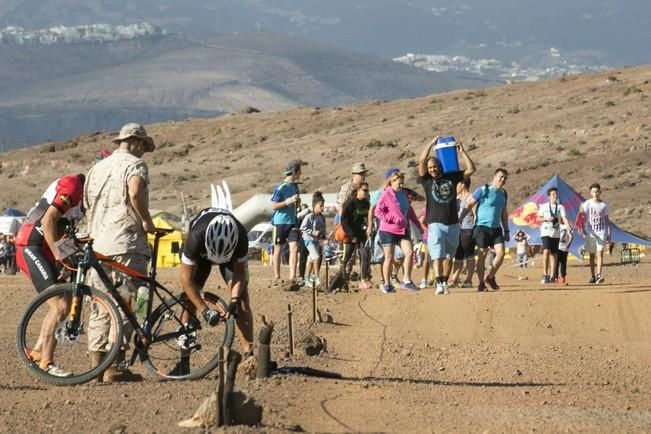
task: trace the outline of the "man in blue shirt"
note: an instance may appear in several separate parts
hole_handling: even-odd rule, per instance
[[[272,216],[274,251],[273,258],[274,279],[271,287],[279,287],[281,282],[280,276],[281,252],[284,245],[289,242],[289,290],[297,290],[299,287],[296,281],[296,269],[298,253],[298,242],[300,237],[297,211],[300,207],[300,195],[297,183],[301,174],[301,160],[292,160],[284,172],[285,180],[277,185],[274,190],[271,199],[273,212]]]
[[[505,252],[504,244],[509,241],[509,233],[507,203],[507,192],[503,188],[508,176],[507,169],[500,168],[495,171],[492,183],[480,186],[472,195],[459,218],[462,220],[473,207],[477,204],[476,221],[473,236],[479,250],[477,266],[477,273],[479,280],[478,291],[486,291],[486,283],[494,290],[500,289],[494,277],[502,263]],[[495,251],[495,255],[490,273],[484,280],[486,255],[492,246]]]

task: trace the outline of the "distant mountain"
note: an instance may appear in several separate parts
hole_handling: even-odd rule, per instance
[[[257,32],[205,37],[170,35],[160,35],[114,42],[41,45],[0,44],[0,145],[6,149],[20,145],[59,139],[84,132],[115,129],[131,119],[146,123],[202,116],[218,116],[250,105],[267,112],[298,106],[334,106],[370,99],[390,100],[425,95],[461,87],[473,88],[485,83],[429,73],[416,68],[369,55],[334,48],[295,37]]]
[[[354,0],[307,1],[303,0],[121,0],[0,0],[0,26],[21,26],[29,28],[40,28],[59,25],[78,25],[102,22],[113,24],[130,24],[146,21],[174,32],[215,34],[236,32],[261,31],[296,35],[331,45],[390,58],[409,53],[463,55],[472,58],[496,58],[503,62],[517,61],[522,64],[524,58],[537,52],[555,48],[567,53],[595,52],[600,64],[620,65],[650,63],[648,43],[651,38],[651,3],[647,0],[546,0]]]

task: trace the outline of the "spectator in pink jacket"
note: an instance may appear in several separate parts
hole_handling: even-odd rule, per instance
[[[404,277],[401,289],[409,291],[417,291],[418,289],[411,280],[411,273],[413,265],[413,248],[409,228],[409,219],[419,226],[419,221],[413,209],[409,204],[407,194],[403,190],[404,174],[395,171],[388,180],[375,208],[375,216],[380,220],[379,229],[379,236],[384,252],[383,275],[385,284],[381,290],[385,293],[393,293],[395,289],[391,284],[390,277],[392,273],[395,246],[399,244],[405,255]]]

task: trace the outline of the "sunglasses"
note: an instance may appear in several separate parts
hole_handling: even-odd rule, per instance
[[[365,192],[369,192],[369,189],[361,189],[361,191]]]

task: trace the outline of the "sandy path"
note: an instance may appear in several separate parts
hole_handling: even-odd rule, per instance
[[[265,431],[285,431],[300,428],[312,432],[498,432],[513,431],[650,432],[651,424],[651,288],[644,283],[651,277],[651,263],[636,267],[607,267],[608,284],[601,286],[578,285],[551,289],[537,283],[540,269],[523,270],[529,280],[514,279],[519,270],[506,268],[501,279],[502,291],[480,294],[471,289],[455,289],[451,296],[436,296],[431,289],[412,294],[383,295],[377,290],[349,294],[319,295],[320,308],[330,310],[337,324],[309,325],[311,315],[308,291],[291,295],[267,288],[267,269],[253,266],[254,286],[251,290],[256,314],[265,313],[277,323],[272,355],[280,365],[309,367],[342,373],[344,380],[278,376],[265,381],[239,381],[237,387],[263,407],[262,426]],[[215,385],[214,377],[196,382],[162,383],[151,380],[131,385],[87,385],[71,388],[54,387],[34,380],[16,358],[14,338],[16,320],[33,294],[22,276],[0,276],[0,286],[4,295],[0,313],[4,320],[0,328],[0,361],[9,373],[0,379],[0,432],[111,432],[177,432],[176,422],[189,416]],[[290,302],[296,310],[299,337],[309,330],[327,339],[329,352],[318,357],[286,356],[285,310]],[[587,268],[575,266],[570,269],[571,282],[586,281]],[[171,284],[176,278],[176,270],[164,270],[160,277]],[[252,432],[256,429],[240,427],[229,431]]]

